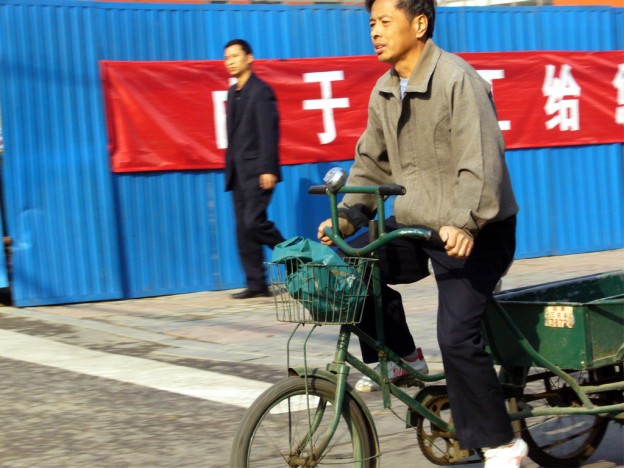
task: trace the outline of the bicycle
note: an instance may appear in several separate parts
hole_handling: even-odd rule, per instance
[[[380,385],[384,408],[391,408],[391,395],[407,405],[406,422],[415,429],[421,451],[432,462],[439,465],[466,463],[482,453],[462,449],[455,438],[445,385],[425,385],[443,381],[444,373],[424,375],[408,366],[384,344],[379,273],[374,253],[385,243],[402,236],[434,241],[437,233],[425,228],[403,228],[390,232],[385,232],[384,203],[389,196],[403,194],[405,189],[396,185],[369,187],[338,187],[327,185],[310,187],[310,194],[326,194],[330,201],[332,228],[324,231],[349,258],[345,265],[343,274],[360,278],[358,288],[347,293],[331,290],[319,291],[318,297],[295,295],[287,276],[300,265],[268,264],[275,295],[278,320],[298,323],[290,339],[302,324],[313,324],[309,337],[319,325],[340,324],[333,361],[325,368],[289,367],[288,376],[260,395],[244,416],[234,440],[230,461],[232,467],[311,466],[346,464],[358,467],[379,467],[382,453],[373,417],[360,396],[347,382],[350,366]],[[514,428],[529,444],[529,457],[543,466],[575,466],[591,455],[602,439],[611,420],[624,423],[623,367],[624,349],[621,338],[624,327],[624,270],[601,275],[501,292],[492,297],[483,322],[483,330],[489,352],[500,367],[500,379],[505,391]],[[351,248],[338,233],[337,195],[343,193],[368,193],[377,196],[378,217],[370,226],[370,244],[360,249]],[[347,350],[352,334],[378,350],[381,370],[378,374]],[[377,340],[356,328],[362,314],[362,299],[371,285],[375,304]],[[411,375],[407,385],[418,387],[414,397],[386,378],[388,361],[392,361]],[[549,347],[550,332],[566,327],[566,320],[584,322],[575,328],[570,342]],[[328,265],[308,265],[306,274],[318,289],[319,277],[327,274]]]

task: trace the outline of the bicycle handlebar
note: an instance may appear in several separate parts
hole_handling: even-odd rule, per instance
[[[428,228],[401,228],[382,235],[377,239],[361,248],[355,248],[350,246],[339,234],[335,234],[330,227],[326,227],[324,231],[336,246],[348,256],[358,257],[367,255],[377,250],[384,245],[398,238],[403,237],[419,239],[442,245],[445,245],[437,232]]]
[[[308,193],[314,195],[324,195],[330,193],[352,193],[373,194],[377,194],[383,196],[400,195],[404,195],[406,191],[405,187],[397,184],[385,184],[387,185],[375,186],[344,186],[335,192],[331,192],[325,185],[318,185],[312,186],[308,189]]]
[[[379,186],[344,186],[334,192],[324,185],[316,185],[309,188],[308,193],[314,195],[328,195],[330,199],[332,217],[332,227],[325,227],[324,232],[340,250],[348,256],[365,256],[377,250],[384,245],[400,237],[405,237],[424,240],[441,246],[445,245],[437,231],[426,227],[412,227],[400,228],[389,233],[385,232],[384,198],[393,195],[404,195],[406,191],[405,187],[395,184],[388,184]],[[342,238],[338,228],[337,203],[336,194],[355,193],[376,195],[377,202],[379,237],[362,248],[353,248]]]

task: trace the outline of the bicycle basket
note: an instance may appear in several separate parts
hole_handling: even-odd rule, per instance
[[[344,265],[306,263],[293,257],[279,262],[266,263],[276,304],[277,321],[301,323],[326,324],[360,323],[370,281],[372,268],[368,267],[376,259],[364,258],[344,258]]]

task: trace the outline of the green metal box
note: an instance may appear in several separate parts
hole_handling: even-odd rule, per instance
[[[620,362],[624,359],[624,270],[611,272],[505,291],[494,296],[533,347],[543,356],[561,368],[571,370],[589,369]],[[486,342],[496,361],[512,366],[529,367],[537,364],[524,351],[494,306],[489,306],[484,323]]]

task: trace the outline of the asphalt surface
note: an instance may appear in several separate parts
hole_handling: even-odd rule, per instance
[[[294,325],[275,321],[274,299],[232,300],[230,290],[140,299],[26,308],[0,306],[0,467],[227,467],[233,436],[247,406],[269,385],[285,375],[287,365],[302,365],[302,346],[311,326],[299,331],[291,342],[291,354],[285,348]],[[624,268],[624,249],[596,253],[518,260],[504,280],[504,290]],[[434,467],[420,452],[413,432],[404,428],[405,408],[396,402],[391,409],[384,409],[377,393],[363,396],[374,416],[382,445],[382,467]],[[433,372],[441,369],[439,351],[435,337],[436,288],[431,277],[416,285],[400,286],[412,331]],[[584,466],[599,468],[624,466],[623,427],[611,422],[606,439]],[[316,329],[307,344],[307,365],[322,367],[331,358],[337,327],[326,326]],[[348,378],[354,383],[359,376],[355,370]],[[357,339],[352,340],[352,352],[357,353]]]

